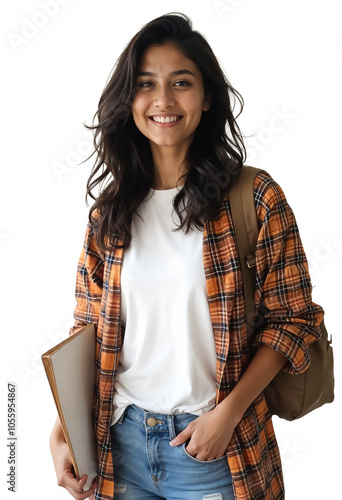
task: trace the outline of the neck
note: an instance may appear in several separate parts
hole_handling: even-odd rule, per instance
[[[173,148],[166,148],[168,147],[160,148],[161,147],[156,148],[152,143],[151,148],[154,165],[155,184],[153,188],[160,190],[172,189],[185,183],[185,178],[183,178],[178,182],[179,178],[186,172],[185,165],[185,153],[182,151],[177,151]]]

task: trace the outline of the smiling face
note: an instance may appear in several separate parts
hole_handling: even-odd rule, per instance
[[[138,89],[133,102],[132,111],[134,122],[143,135],[149,139],[153,153],[157,149],[176,149],[177,154],[181,153],[185,154],[193,139],[195,131],[201,119],[202,111],[209,110],[209,103],[205,96],[201,74],[195,63],[189,59],[173,44],[168,43],[161,46],[153,46],[148,48],[143,55],[138,70],[137,85]]]

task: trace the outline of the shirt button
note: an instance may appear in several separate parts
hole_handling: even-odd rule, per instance
[[[154,427],[155,426],[157,422],[155,418],[154,417],[150,417],[149,419],[148,417],[147,424],[152,427]]]

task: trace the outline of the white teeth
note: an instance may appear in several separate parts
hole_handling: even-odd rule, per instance
[[[160,123],[168,123],[173,122],[179,120],[179,117],[175,116],[169,117],[170,116],[165,117],[161,116],[153,116],[152,119],[157,122]]]

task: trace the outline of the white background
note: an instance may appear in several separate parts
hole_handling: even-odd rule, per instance
[[[139,1],[39,0],[18,0],[1,5],[2,111],[1,218],[0,222],[2,366],[1,399],[2,408],[0,424],[1,498],[65,500],[71,497],[57,485],[48,443],[56,412],[40,359],[42,353],[67,336],[73,319],[75,274],[86,225],[88,210],[84,202],[86,181],[93,161],[78,165],[90,152],[91,136],[83,127],[82,122],[90,123],[109,72],[126,43],[149,20],[171,11],[181,11],[191,16],[195,28],[205,35],[233,84],[245,97],[245,108],[239,120],[242,131],[248,136],[249,163],[267,170],[281,184],[296,215],[310,264],[315,300],[325,308],[328,331],[333,334],[336,369],[336,401],[296,422],[274,421],[283,459],[287,500],[340,498],[340,457],[333,454],[342,444],[340,427],[341,395],[340,377],[341,373],[340,299],[341,295],[341,177],[340,172],[342,60],[341,6],[337,0],[192,0]],[[8,469],[6,390],[8,380],[17,383],[17,490],[15,494],[7,491],[6,476]]]

